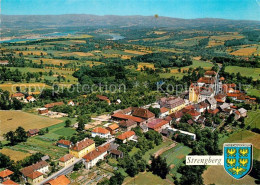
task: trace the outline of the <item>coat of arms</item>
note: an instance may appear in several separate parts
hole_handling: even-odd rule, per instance
[[[252,144],[246,143],[225,143],[224,146],[224,167],[228,174],[229,174],[236,179],[240,179],[242,178],[250,172],[252,167],[252,162],[253,156],[252,158],[253,149]]]

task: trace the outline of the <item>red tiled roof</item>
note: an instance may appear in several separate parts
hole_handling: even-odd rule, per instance
[[[59,161],[64,162],[68,161],[74,157],[74,156],[70,154],[67,154],[65,155],[59,159]]]
[[[97,127],[91,131],[94,133],[106,134],[110,133],[109,130],[106,129],[101,127]]]
[[[136,125],[138,123],[134,121],[129,119],[130,120],[123,120],[119,122],[120,126],[123,127],[129,127],[133,125]]]
[[[237,109],[237,111],[235,111],[235,114],[240,115],[240,113]]]
[[[222,81],[226,79],[224,77],[220,77],[220,78],[218,79]]]
[[[35,179],[43,175],[42,173],[38,171],[35,171],[30,174],[26,176],[29,177],[31,179]]]
[[[216,99],[216,101],[220,103],[223,103],[226,102],[221,99]]]
[[[13,174],[15,172],[10,171],[12,170],[6,169],[0,172],[0,177],[4,178]]]
[[[134,116],[139,117],[144,119],[148,119],[154,117],[155,115],[153,113],[146,109],[140,108],[134,108],[134,110],[132,114]]]
[[[118,136],[117,138],[121,140],[124,140],[136,134],[135,133],[134,131],[128,131],[126,132],[125,132]]]
[[[55,179],[49,181],[48,184],[53,185],[66,185],[70,184],[70,180],[64,175],[62,175],[60,176]]]
[[[196,116],[195,117],[200,115],[200,113],[193,109],[191,110],[190,110],[186,113],[192,116]]]
[[[22,97],[26,96],[22,93],[16,93],[11,95],[13,96],[11,97]]]
[[[67,140],[64,140],[62,139],[58,141],[58,144],[61,144],[69,146],[71,145],[71,141]]]
[[[170,117],[177,119],[182,117],[183,116],[183,112],[181,111],[177,111],[179,112],[176,112],[170,115]]]
[[[165,120],[159,119],[155,119],[149,122],[148,123],[148,128],[152,129],[156,129],[162,127],[162,126],[167,124],[170,122]]]
[[[160,107],[160,112],[163,113],[167,112],[169,110],[167,108],[163,107],[161,109]]]
[[[214,109],[216,110],[208,110],[208,113],[216,115],[214,114],[217,114],[219,111],[219,109]]]
[[[32,135],[39,133],[38,132],[40,131],[37,129],[31,129],[27,132]]]
[[[20,184],[16,183],[13,181],[9,179],[7,180],[3,182],[2,181],[2,185],[18,185]]]
[[[226,84],[229,88],[233,88],[236,87],[236,84],[232,83],[233,84]]]
[[[216,99],[222,99],[226,97],[227,96],[223,94],[219,94],[213,97]]]
[[[202,78],[198,78],[200,79],[196,82],[200,83],[213,84],[214,83],[214,79],[213,79],[209,77],[200,77]]]
[[[55,106],[60,106],[65,104],[62,102],[55,102],[53,103],[52,103],[44,105],[45,108],[51,108]]]
[[[26,99],[29,101],[30,100],[34,98],[33,96],[28,96]]]
[[[105,146],[100,146],[95,149],[97,150],[94,150],[83,157],[87,162],[94,160],[96,158],[107,151],[108,151],[110,144],[106,144]]]
[[[111,116],[112,117],[119,119],[128,120],[129,119],[134,121],[138,123],[140,123],[144,121],[142,118],[137,117],[129,115],[125,115],[120,113],[116,113]]]
[[[232,107],[230,108],[236,109],[238,107],[233,105],[229,107]]]
[[[227,93],[227,96],[232,97],[238,97],[244,94],[242,93]]]
[[[172,120],[171,116],[166,116],[168,117],[164,118],[166,121],[171,121]]]
[[[10,62],[7,60],[0,60],[0,64],[8,64]]]
[[[114,123],[114,124],[108,126],[108,128],[112,129],[110,130],[115,130],[119,128],[118,124]]]
[[[109,100],[108,97],[100,95],[97,95],[95,96],[101,100]]]
[[[85,138],[85,139],[81,141],[76,143],[76,144],[71,147],[72,150],[76,151],[80,151],[89,146],[95,143],[92,139],[89,139]]]
[[[37,163],[24,168],[20,170],[23,175],[26,176],[27,176],[35,171],[47,166],[48,166],[48,163],[45,161],[41,161]]]

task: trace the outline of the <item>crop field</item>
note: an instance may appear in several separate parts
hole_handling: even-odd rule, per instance
[[[254,182],[254,178],[248,175],[243,178],[239,180],[237,180],[232,177],[226,172],[225,171],[223,166],[211,166],[207,168],[202,175],[202,176],[204,180],[204,184],[214,184],[218,185],[231,184],[244,184],[251,185],[255,184]]]
[[[27,153],[19,151],[13,150],[8,148],[4,148],[0,150],[0,154],[1,153],[10,157],[10,159],[16,161],[14,162],[22,160],[27,157],[31,155],[30,153]]]
[[[36,63],[41,63],[39,62],[43,61],[43,64],[47,64],[60,65],[62,62],[63,66],[65,64],[71,63],[75,63],[76,62],[75,60],[71,60],[57,59],[56,59],[41,58],[37,59],[32,59],[32,61]]]
[[[250,68],[235,66],[228,66],[225,68],[225,72],[232,73],[234,73],[241,72],[239,73],[243,76],[251,77],[255,80],[260,79],[260,68]]]
[[[28,113],[20,111],[15,111],[9,110],[11,111],[0,111],[0,117],[1,125],[0,136],[9,131],[14,130],[19,126],[21,126],[26,130],[37,128],[39,129],[43,128],[63,122],[61,120],[57,119],[53,119],[46,117],[41,116]]]
[[[23,55],[35,55],[36,56],[47,55],[47,52],[43,51],[16,51],[16,54],[23,53]]]
[[[252,128],[256,128],[260,129],[260,110],[258,109],[255,111],[251,111],[253,110],[248,111],[247,116],[246,120],[245,118],[245,123],[246,127],[249,126]]]
[[[144,66],[148,68],[155,69],[154,64],[150,63],[138,63],[138,70],[142,70],[140,69],[144,68]]]
[[[28,88],[28,92],[35,92],[39,93],[40,92],[44,89],[47,88],[51,88],[51,87],[43,83],[16,83],[12,84],[0,84],[0,89],[4,90],[5,91],[9,91],[10,93],[10,95],[17,92],[16,89],[16,87],[20,87],[21,89],[21,91],[25,91],[26,88]]]
[[[134,50],[124,50],[124,52],[137,55],[144,55],[148,53]]]
[[[228,35],[223,35],[215,36],[211,36],[208,44],[208,47],[212,47],[222,45],[224,45],[225,41],[229,40],[238,39],[244,38],[245,37],[241,35],[237,35],[233,33],[234,34]]]
[[[251,47],[247,48],[243,48],[238,50],[231,53],[230,52],[231,55],[240,56],[250,56],[254,54],[257,50],[258,49],[254,47]]]
[[[85,53],[87,52],[73,52],[71,53],[64,53],[59,55],[64,56],[75,56],[86,57],[90,57],[95,55],[89,52]]]

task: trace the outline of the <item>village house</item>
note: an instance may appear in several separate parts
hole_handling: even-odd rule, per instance
[[[10,171],[12,170],[6,169],[0,172],[0,183],[5,181],[11,178],[9,177],[15,172]]]
[[[125,120],[123,121],[131,120],[137,122],[138,125],[141,125],[145,123],[145,120],[141,118],[130,115],[120,114],[122,113],[114,113],[111,117],[112,119],[116,121],[120,121]]]
[[[200,112],[199,112],[195,110],[195,106],[191,105],[187,106],[183,109],[182,110],[183,114],[189,114],[192,118],[195,122],[199,117],[201,115]]]
[[[237,109],[235,112],[234,110],[234,119],[237,120],[240,118],[240,113]]]
[[[11,97],[12,98],[16,98],[18,100],[24,100],[25,99],[25,95],[22,93],[14,93],[16,94],[12,94]]]
[[[115,134],[118,130],[119,129],[119,125],[115,123],[113,124],[112,124],[105,128],[110,132],[111,135]]]
[[[111,156],[112,157],[118,159],[119,158],[123,158],[123,152],[119,150],[113,149],[114,150],[110,150],[109,152]]]
[[[215,116],[219,111],[219,109],[217,108],[213,110],[211,109],[209,109],[208,112],[209,113]]]
[[[163,97],[165,98],[161,98],[159,101],[160,106],[169,109],[169,114],[176,112],[180,110],[186,106],[185,102],[182,98],[178,97],[168,97],[170,98]]]
[[[168,127],[169,127],[169,121],[168,121],[161,119],[154,119],[150,121],[149,121],[147,125],[148,125],[148,128],[154,130],[158,132],[160,132],[164,129]]]
[[[133,114],[133,116],[141,118],[146,120],[150,120],[155,118],[155,114],[154,114],[148,110],[147,109],[139,108],[133,108],[132,116]]]
[[[89,169],[96,165],[96,163],[102,160],[106,157],[108,149],[110,144],[105,144],[107,145],[97,147],[96,149],[87,154],[83,157],[84,161],[83,159],[83,164],[85,165],[86,169]]]
[[[55,106],[61,106],[65,104],[62,102],[53,102],[55,103],[45,104],[44,107],[50,109],[48,108],[53,108]]]
[[[9,179],[1,183],[3,185],[18,185],[20,184],[16,183],[13,181]]]
[[[43,175],[44,174],[38,171],[34,171],[34,172],[28,175],[27,178],[27,182],[33,185],[35,184],[39,184],[44,178]]]
[[[104,128],[100,127],[96,127],[96,128],[92,130],[91,135],[93,137],[97,137],[95,136],[102,138],[110,138],[111,136],[110,131]]]
[[[83,140],[78,142],[70,147],[69,152],[72,155],[77,158],[82,158],[82,157],[95,149],[95,142],[91,139],[86,138],[84,139]]]
[[[122,135],[117,136],[117,139],[121,141],[123,143],[125,143],[130,140],[134,138],[135,134],[135,132],[133,131],[128,131],[121,134]]]
[[[133,128],[137,127],[137,122],[136,122],[132,120],[123,120],[119,122],[120,128],[122,128],[122,131],[129,131]]]
[[[22,174],[24,179],[28,182],[32,184],[34,184],[38,183],[43,180],[43,174],[47,173],[49,170],[49,166],[47,162],[45,161],[41,161],[37,163],[21,169],[22,170],[20,170]]]
[[[128,108],[121,110],[114,111],[114,113],[118,113],[126,115],[131,115],[133,110],[133,107],[128,107]]]
[[[48,113],[48,109],[46,108],[39,108],[38,111],[39,114],[47,114]]]
[[[71,183],[69,179],[64,175],[62,175],[58,176],[58,177],[47,182],[46,185],[69,185]]]
[[[39,130],[37,129],[30,129],[30,131],[29,129],[27,133],[28,137],[30,137],[35,136],[39,134]]]
[[[222,104],[226,101],[226,95],[222,94],[219,94],[213,97],[216,99],[217,103],[221,105]]]
[[[239,113],[240,111],[240,116],[242,117],[246,117],[247,115],[247,110],[243,108],[238,109]]]
[[[109,106],[111,103],[111,102],[108,97],[100,95],[96,95],[97,98],[102,101],[106,101],[108,104]]]
[[[159,118],[164,118],[169,115],[169,110],[167,108],[163,107],[161,108],[160,109]]]
[[[70,154],[67,154],[65,155],[59,159],[59,165],[63,167],[65,167],[71,164],[75,161],[75,157],[74,156]]]
[[[0,60],[0,65],[8,65],[9,63],[9,61],[7,60]]]
[[[217,102],[214,97],[209,97],[211,98],[207,98],[206,101],[210,106],[210,109],[215,110],[217,107]]]
[[[199,101],[197,102],[200,102],[205,101],[205,100],[210,98],[214,98],[214,93],[212,89],[213,88],[206,88],[202,87],[200,92],[199,95]]]
[[[33,96],[29,96],[25,99],[30,103],[36,101],[36,100]]]
[[[215,77],[217,73],[214,71],[206,71],[204,74],[204,76],[209,78],[210,77]]]
[[[149,129],[147,125],[145,124],[141,125],[140,124],[140,128],[141,128],[143,133],[149,132],[148,131]]]
[[[70,148],[72,144],[72,142],[68,140],[61,139],[61,141],[60,139],[57,143],[57,146],[66,148]]]
[[[173,119],[171,120],[178,123],[181,119],[183,115],[184,115],[182,111],[177,111],[179,112],[176,112],[172,114],[170,114],[170,117]]]

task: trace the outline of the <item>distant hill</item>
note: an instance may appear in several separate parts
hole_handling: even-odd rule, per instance
[[[71,15],[68,14],[64,15],[1,15],[1,28],[41,28],[64,27],[80,27],[84,26],[91,27],[112,27],[110,26],[125,27],[139,26],[146,27],[161,27],[184,28],[190,27],[213,26],[251,26],[260,26],[260,21],[231,20],[219,19],[206,18],[200,19],[184,19],[165,17],[160,17],[156,18],[153,16],[138,16],[140,15],[132,16],[122,16],[110,15],[100,16],[96,15],[76,14]]]

